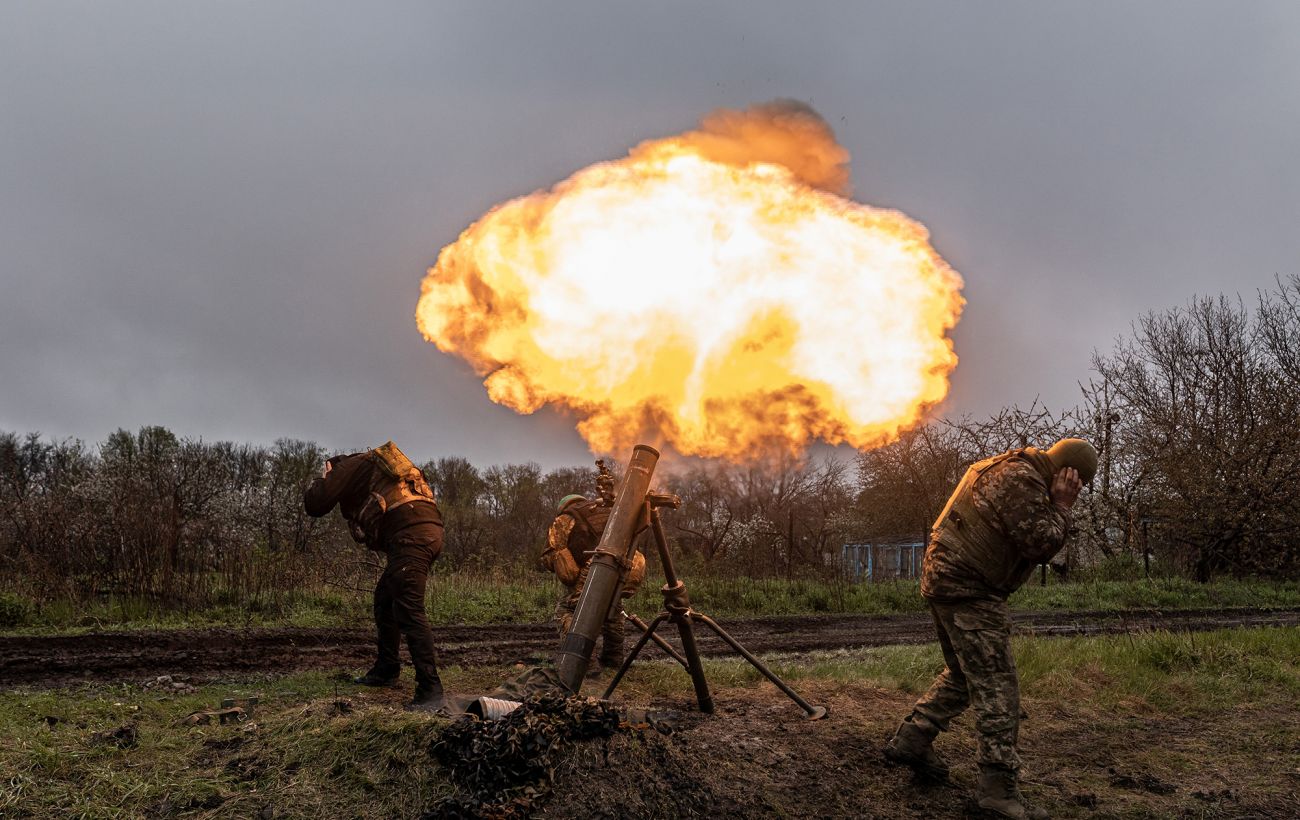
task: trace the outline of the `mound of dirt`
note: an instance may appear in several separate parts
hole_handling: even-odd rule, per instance
[[[888,766],[879,751],[890,726],[907,699],[866,687],[837,688],[824,684],[812,687],[816,700],[845,718],[811,722],[778,691],[763,689],[724,693],[717,715],[702,715],[684,698],[664,705],[679,710],[669,725],[635,718],[646,713],[622,709],[595,699],[538,694],[501,720],[486,721],[467,716],[445,730],[430,749],[436,760],[449,771],[456,792],[430,807],[424,818],[621,818],[798,816],[873,817],[961,817],[969,784],[958,782],[949,787],[915,781],[909,771]],[[862,722],[864,711],[873,715],[869,723]]]
[[[687,711],[689,701],[679,703],[685,714],[673,733],[616,734],[595,743],[574,745],[556,770],[554,793],[540,812],[544,817],[634,818],[696,817],[741,818],[768,816],[849,817],[865,818],[962,817],[967,790],[960,781],[949,787],[919,782],[908,771],[887,764],[880,753],[889,728],[906,701],[865,687],[853,687],[852,694],[826,686],[811,687],[802,683],[813,702],[830,705],[831,719],[806,722],[798,709],[775,690],[748,690],[743,698],[730,697],[713,717]],[[864,709],[879,715],[865,726],[860,717]]]
[[[536,816],[559,818],[750,818],[754,817],[961,818],[980,814],[973,801],[976,784],[975,737],[969,714],[938,740],[937,748],[954,768],[948,784],[923,780],[883,759],[882,748],[900,718],[910,710],[914,695],[857,684],[804,680],[799,691],[812,702],[829,706],[830,718],[811,722],[779,692],[770,687],[717,691],[719,712],[711,717],[694,711],[686,697],[664,705],[683,711],[674,733],[620,733],[570,745],[557,759],[551,793]],[[1131,718],[1109,720],[1094,713],[1073,718],[1030,702],[1039,716],[1028,721],[1021,742],[1027,765],[1022,786],[1030,800],[1063,817],[1172,816],[1295,817],[1295,787],[1275,784],[1280,772],[1292,764],[1275,760],[1246,779],[1230,760],[1253,759],[1253,738],[1224,746],[1226,728],[1254,720],[1236,713],[1173,727],[1174,721],[1154,719],[1135,735]],[[1195,768],[1175,774],[1176,764],[1149,750],[1177,746],[1194,750]],[[1289,713],[1273,731],[1294,731],[1295,717]]]
[[[532,816],[536,807],[550,792],[556,764],[570,743],[637,734],[649,725],[632,725],[614,705],[593,698],[567,697],[552,692],[530,696],[522,705],[501,719],[483,721],[469,714],[445,730],[431,748],[432,756],[448,769],[456,791],[433,806],[424,818],[519,818]]]

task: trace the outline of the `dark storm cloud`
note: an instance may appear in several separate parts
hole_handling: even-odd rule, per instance
[[[1142,309],[1180,304],[1196,291],[1247,291],[1297,269],[1300,204],[1300,7],[1290,2],[1199,5],[1182,2],[1045,7],[1035,3],[832,5],[725,3],[610,8],[605,4],[66,4],[50,2],[0,6],[0,428],[98,439],[115,427],[160,422],[185,435],[258,441],[293,435],[351,448],[392,436],[423,456],[459,452],[479,461],[577,462],[586,452],[568,420],[544,413],[525,419],[490,403],[468,368],[420,340],[412,317],[420,279],[439,249],[486,209],[651,138],[691,128],[710,111],[788,96],[813,105],[850,152],[857,199],[904,210],[931,228],[935,244],[968,281],[951,410],[983,412],[1008,402],[1072,403],[1093,346],[1105,347]]]

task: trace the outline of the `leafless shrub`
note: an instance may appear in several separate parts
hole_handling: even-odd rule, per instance
[[[844,514],[852,502],[852,490],[846,478],[846,465],[839,460],[806,461],[781,452],[740,465],[722,463],[696,466],[680,473],[666,473],[667,488],[683,497],[683,507],[668,518],[670,529],[686,553],[701,560],[705,567],[723,571],[730,569],[749,575],[783,575],[787,577],[833,571],[844,531]]]
[[[1186,563],[1201,581],[1219,572],[1292,574],[1300,561],[1300,495],[1296,491],[1300,462],[1296,431],[1300,416],[1297,350],[1300,346],[1300,286],[1294,278],[1260,295],[1254,310],[1226,297],[1198,298],[1185,307],[1143,316],[1136,324],[1131,338],[1120,341],[1111,353],[1094,357],[1100,380],[1089,387],[1094,403],[1113,424],[1112,490],[1107,493],[1112,518],[1141,523],[1145,548],[1166,552],[1174,559]]]

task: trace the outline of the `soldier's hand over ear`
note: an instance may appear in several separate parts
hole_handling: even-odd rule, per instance
[[[1060,470],[1055,474],[1050,493],[1053,503],[1063,510],[1068,512],[1074,504],[1083,486],[1076,469],[1067,467]]]

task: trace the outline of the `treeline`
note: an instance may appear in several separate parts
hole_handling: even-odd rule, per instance
[[[281,600],[283,590],[303,587],[331,577],[344,554],[332,548],[338,541],[335,522],[310,519],[302,509],[302,488],[320,470],[325,451],[311,443],[282,440],[273,448],[182,440],[162,427],[146,427],[135,433],[120,430],[93,449],[76,440],[45,441],[36,435],[0,434],[0,577],[5,587],[38,601],[120,595],[157,599],[162,604]]]
[[[1222,573],[1294,577],[1300,570],[1300,444],[1300,279],[1291,278],[1247,304],[1221,297],[1197,299],[1185,307],[1144,316],[1109,353],[1097,355],[1079,407],[1054,412],[1040,405],[1007,409],[989,419],[941,420],[912,430],[891,446],[858,454],[855,460],[806,461],[781,453],[740,465],[701,463],[657,474],[661,488],[682,495],[684,507],[665,516],[671,534],[694,570],[753,576],[835,575],[844,542],[922,539],[967,464],[987,455],[1027,444],[1046,446],[1062,435],[1083,435],[1102,450],[1101,469],[1077,508],[1078,536],[1060,562],[1065,566],[1150,563],[1205,580]],[[0,434],[0,589],[39,601],[121,595],[157,600],[161,606],[282,603],[297,590],[333,585],[365,590],[376,569],[375,556],[353,545],[338,515],[318,520],[304,515],[300,496],[329,454],[315,443],[284,439],[269,447],[181,439],[166,429],[148,426],[135,433],[119,430],[97,446],[10,433]],[[444,562],[458,568],[532,567],[559,499],[570,492],[594,492],[594,467],[544,470],[534,463],[480,467],[451,455],[422,464],[447,522]]]
[[[1011,447],[1046,443],[1064,435],[1081,435],[1098,445],[1102,461],[1090,492],[1082,494],[1076,520],[1079,531],[1066,561],[1093,564],[1099,559],[1153,559],[1203,581],[1222,573],[1293,577],[1300,573],[1300,331],[1300,277],[1292,277],[1257,295],[1253,303],[1221,296],[1195,299],[1185,307],[1143,315],[1109,353],[1094,353],[1094,378],[1081,386],[1081,405],[1057,414],[1037,405],[1028,411],[1010,409],[986,421],[940,421],[909,432],[893,445],[858,456],[861,525],[865,531],[919,531],[929,524],[969,462]]]
[[[296,590],[331,586],[361,590],[370,585],[378,564],[376,556],[354,544],[338,512],[321,520],[305,515],[302,492],[321,471],[328,452],[314,443],[283,438],[270,447],[181,439],[163,427],[146,427],[135,433],[119,430],[95,448],[76,440],[48,441],[37,435],[0,434],[0,587],[38,601],[117,595],[155,599],[162,605],[280,604]],[[565,468],[544,473],[536,464],[494,466],[481,471],[463,458],[448,457],[421,465],[438,496],[448,528],[444,557],[453,564],[498,565],[523,561],[539,547],[555,505],[564,494],[594,486],[595,469]]]

